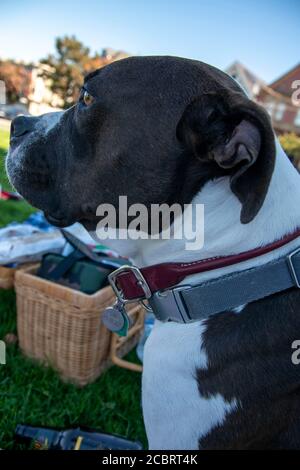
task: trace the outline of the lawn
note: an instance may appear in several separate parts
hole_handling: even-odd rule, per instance
[[[14,430],[17,423],[23,423],[52,427],[71,427],[79,425],[83,425],[96,428],[105,432],[116,433],[132,439],[138,439],[146,446],[146,441],[141,410],[141,375],[115,367],[111,368],[94,383],[80,389],[70,384],[64,384],[53,370],[40,366],[23,356],[16,345],[7,347],[6,365],[0,365],[0,448],[9,449],[18,448],[14,442]],[[15,297],[14,292],[0,290],[0,340],[8,333],[16,332],[16,320]],[[0,201],[0,227],[14,220],[23,220],[34,210],[24,202]],[[9,189],[9,183],[5,174],[4,161],[8,143],[8,132],[0,130],[0,183],[4,189]],[[135,352],[131,352],[129,356],[130,360],[136,360]]]

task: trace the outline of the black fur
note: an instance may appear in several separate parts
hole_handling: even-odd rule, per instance
[[[208,180],[230,174],[232,190],[242,204],[241,220],[246,223],[253,219],[264,201],[274,166],[274,138],[269,119],[264,110],[246,97],[235,81],[222,72],[204,63],[173,57],[134,57],[111,64],[87,76],[84,87],[95,99],[89,107],[85,106],[82,97],[76,105],[65,112],[59,126],[55,126],[46,136],[35,128],[23,134],[18,131],[12,140],[7,162],[9,176],[16,189],[35,206],[45,211],[50,221],[64,226],[80,220],[88,229],[95,229],[98,220],[95,214],[97,206],[102,203],[112,203],[117,209],[119,195],[127,195],[129,204],[142,203],[148,207],[153,203],[189,203]],[[198,370],[199,392],[208,397],[219,393],[227,400],[237,399],[238,409],[228,417],[223,425],[215,428],[198,442],[201,448],[297,447],[300,443],[298,430],[299,406],[298,394],[299,374],[297,367],[291,364],[291,344],[299,330],[300,322],[297,310],[298,291],[293,291],[249,305],[241,314],[227,313],[208,319],[204,343],[209,362],[208,370]],[[243,136],[225,163],[219,159],[236,137],[238,127],[245,123],[254,131],[249,143],[248,135]],[[249,150],[250,160],[239,159],[241,146]],[[18,158],[18,152],[23,149],[22,162]]]
[[[188,105],[179,123],[177,130],[177,137],[184,142],[201,161],[214,161],[231,170],[231,188],[242,204],[241,219],[242,223],[248,223],[256,216],[264,201],[269,186],[275,163],[275,150],[274,135],[270,123],[270,119],[264,110],[248,100],[240,93],[225,90],[221,90],[217,93],[207,93],[198,97]],[[246,133],[241,132],[237,139],[236,132],[243,122],[249,122]],[[249,150],[240,158],[239,150],[241,145]],[[257,129],[257,134],[251,139],[250,132]],[[230,151],[226,159],[226,153],[229,147]],[[237,141],[229,145],[236,137]],[[251,160],[244,160],[244,156]]]
[[[262,203],[273,166],[273,141],[269,138],[272,133],[269,121],[262,109],[247,99],[235,81],[217,69],[201,62],[173,57],[133,57],[109,65],[87,76],[84,86],[95,99],[92,105],[85,106],[81,97],[78,104],[66,111],[60,126],[56,126],[46,137],[34,130],[11,141],[11,152],[7,160],[8,172],[15,187],[22,194],[35,206],[44,210],[46,214],[60,220],[59,225],[66,225],[79,220],[89,229],[94,229],[97,222],[96,209],[100,203],[111,203],[117,208],[119,195],[128,195],[128,204],[141,203],[149,207],[151,203],[187,204],[209,179],[232,173],[232,169],[226,169],[210,158],[210,151],[214,141],[222,145],[233,132],[241,117],[246,115],[257,123],[265,148],[252,171],[248,170],[250,183],[246,177],[241,184],[237,183],[233,189],[244,206],[244,221],[250,221]],[[23,147],[34,134],[35,141],[28,146],[21,171],[17,171],[14,154],[19,145]],[[192,132],[197,142],[196,150],[187,143]],[[189,114],[192,106],[193,110],[192,120]]]
[[[291,289],[283,293],[277,294],[248,305],[239,313],[228,312],[216,315],[206,321],[207,328],[203,338],[203,347],[208,357],[208,369],[198,369],[197,373],[199,390],[204,397],[210,397],[220,393],[228,403],[236,399],[237,409],[228,415],[223,424],[215,427],[205,436],[199,440],[199,447],[206,449],[221,449],[300,448],[300,366],[294,365],[291,358],[293,351],[292,342],[299,337],[300,327],[299,305],[300,293],[298,289]]]

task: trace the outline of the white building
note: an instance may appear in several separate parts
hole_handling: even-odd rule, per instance
[[[63,104],[61,99],[51,91],[50,86],[50,80],[48,80],[41,75],[44,70],[49,71],[49,66],[42,64],[38,64],[32,68],[31,75],[31,90],[28,96],[28,110],[30,114],[34,115],[38,115],[50,112],[61,110]]]

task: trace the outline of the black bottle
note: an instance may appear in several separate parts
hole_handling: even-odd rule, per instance
[[[54,428],[36,427],[18,424],[15,431],[15,434],[18,441],[27,442],[32,442],[35,448],[47,450],[49,449],[56,450],[142,450],[142,445],[138,442],[130,441],[120,436],[102,433],[92,429],[79,427],[63,430],[59,430]]]

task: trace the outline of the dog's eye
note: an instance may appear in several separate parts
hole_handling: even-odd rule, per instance
[[[83,96],[83,101],[86,106],[88,106],[92,104],[94,100],[94,97],[91,95],[85,90]]]

